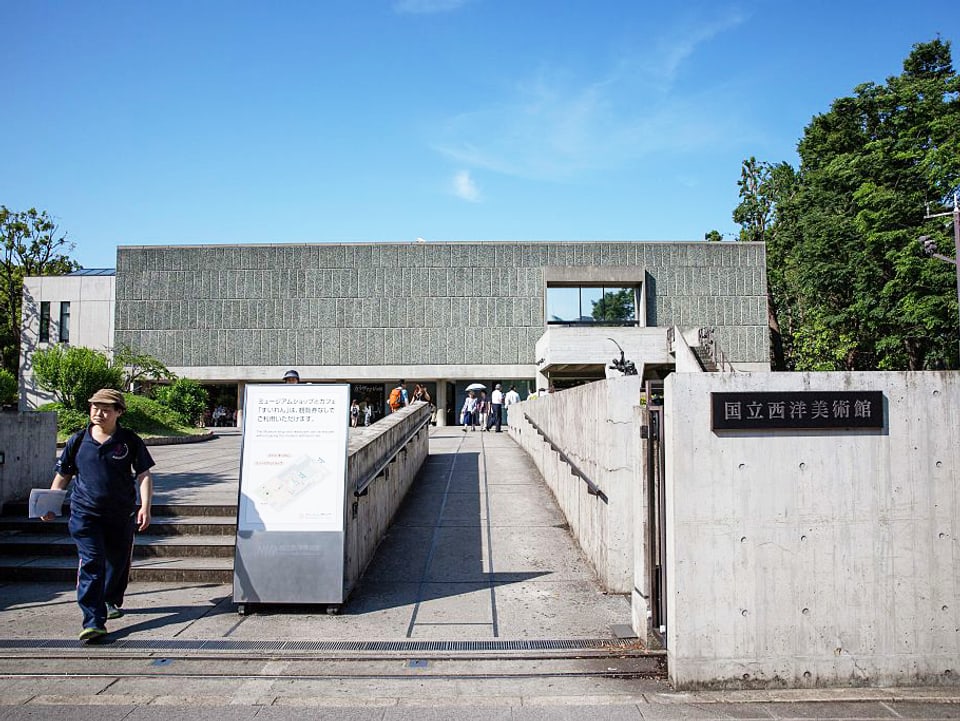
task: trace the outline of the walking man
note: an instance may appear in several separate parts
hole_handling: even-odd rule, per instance
[[[503,402],[504,393],[502,393],[501,384],[497,383],[491,396],[492,410],[492,416],[490,425],[496,424],[496,433],[501,433]]]
[[[516,390],[516,386],[511,386],[509,391],[505,394],[504,399],[504,408],[508,409],[512,404],[520,402],[520,397]],[[509,425],[509,415],[506,420]]]
[[[51,489],[65,489],[75,477],[71,501],[68,529],[77,547],[79,558],[77,598],[83,617],[83,626],[79,636],[81,641],[94,641],[106,634],[106,620],[121,617],[124,594],[128,583],[135,529],[142,531],[150,525],[153,485],[150,470],[154,462],[141,438],[135,433],[120,426],[118,420],[126,409],[123,395],[114,389],[100,389],[90,399],[89,427],[71,436],[58,460]],[[54,516],[51,512],[42,518],[49,522]],[[137,483],[141,504],[137,510]]]

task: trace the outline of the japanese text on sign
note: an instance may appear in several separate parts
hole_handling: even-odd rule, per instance
[[[717,430],[760,429],[821,429],[884,428],[884,408],[882,391],[839,391],[834,392],[768,392],[746,393],[712,393],[712,429]]]
[[[307,423],[322,420],[324,415],[336,413],[335,400],[331,398],[302,398],[279,395],[277,397],[262,397],[256,405],[257,423]]]

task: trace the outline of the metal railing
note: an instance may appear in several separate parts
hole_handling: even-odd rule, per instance
[[[428,413],[422,421],[416,424],[404,437],[402,441],[385,452],[374,468],[362,481],[357,483],[356,489],[354,491],[354,496],[358,498],[367,494],[368,488],[384,471],[395,458],[401,453],[406,453],[406,447],[409,443],[430,421],[430,416]]]
[[[714,335],[716,328],[700,328],[698,332],[699,345],[706,349],[711,359],[717,367],[720,372],[736,372],[732,364],[727,360],[723,351]]]
[[[609,503],[609,499],[606,495],[563,451],[535,421],[525,412],[524,417],[551,448],[570,469],[573,474],[582,479],[587,486],[588,493],[597,497],[605,503]]]

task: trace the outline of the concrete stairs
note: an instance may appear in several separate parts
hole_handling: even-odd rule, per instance
[[[706,372],[714,373],[719,371],[718,366],[714,359],[710,350],[706,345],[690,346],[702,369]]]
[[[196,582],[225,584],[232,583],[236,526],[236,506],[206,505],[154,505],[152,523],[144,532],[136,535],[130,581],[163,582]],[[67,514],[49,523],[27,518],[26,504],[5,504],[0,521],[0,581],[75,581],[77,568],[76,550],[67,530]]]

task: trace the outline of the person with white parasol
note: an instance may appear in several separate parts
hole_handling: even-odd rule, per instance
[[[468,426],[471,426],[475,432],[476,430],[475,422],[478,403],[474,390],[486,388],[482,384],[476,383],[467,387],[467,396],[461,410],[461,422],[463,426],[463,431],[466,432]]]

